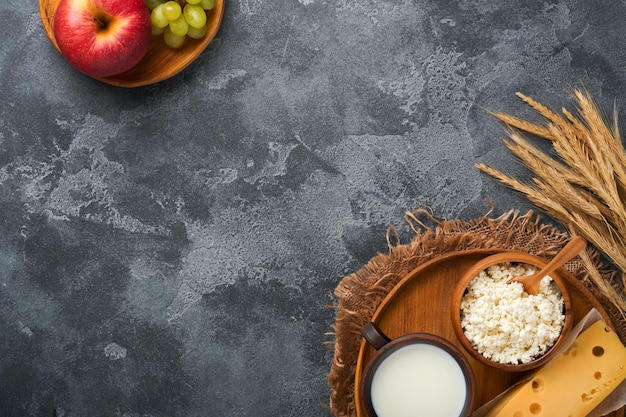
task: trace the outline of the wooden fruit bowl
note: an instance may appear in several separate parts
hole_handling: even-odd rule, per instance
[[[204,50],[216,35],[220,26],[224,12],[224,0],[216,0],[215,7],[207,12],[207,33],[203,39],[186,39],[185,43],[180,49],[170,49],[164,42],[162,36],[154,36],[149,47],[147,54],[136,66],[121,74],[109,77],[97,79],[108,84],[123,87],[138,87],[156,83],[172,77],[180,72],[195,60]],[[39,0],[40,13],[44,30],[58,52],[59,48],[54,36],[54,19],[57,8],[61,0]]]

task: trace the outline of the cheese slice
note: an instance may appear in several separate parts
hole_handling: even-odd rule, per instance
[[[539,370],[527,381],[514,388],[501,399],[496,406],[487,413],[486,417],[585,417],[611,393],[626,377],[626,347],[622,344],[617,335],[608,328],[601,319],[580,333],[571,346]]]

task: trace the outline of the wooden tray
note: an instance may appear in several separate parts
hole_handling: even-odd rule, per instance
[[[431,333],[444,337],[463,351],[473,367],[478,385],[475,409],[485,404],[529,373],[510,373],[492,368],[480,363],[467,354],[456,337],[449,317],[451,297],[456,283],[470,266],[480,259],[502,251],[488,250],[472,250],[452,253],[434,259],[419,266],[399,282],[383,301],[371,319],[391,338],[418,331]],[[571,295],[575,326],[594,306],[609,325],[613,326],[606,311],[600,303],[586,287],[570,274],[560,269],[566,281]],[[360,409],[358,387],[360,383],[362,370],[375,351],[363,340],[359,351],[355,377],[355,397],[357,416],[361,417],[362,413]],[[624,417],[624,408],[607,415],[613,417]]]

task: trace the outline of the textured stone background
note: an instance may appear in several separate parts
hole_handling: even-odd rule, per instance
[[[479,160],[524,176],[524,171],[501,145],[502,128],[484,112],[494,108],[533,118],[513,94],[520,90],[555,108],[572,105],[567,89],[584,84],[608,111],[626,94],[625,1],[283,0],[227,0],[222,28],[205,53],[181,75],[153,86],[130,90],[108,86],[77,73],[57,54],[43,32],[35,0],[3,0],[0,4],[0,272],[0,410],[1,416],[79,417],[326,416],[329,391],[326,380],[332,355],[325,345],[335,313],[323,306],[334,303],[333,290],[342,277],[361,268],[375,253],[386,250],[385,231],[393,222],[406,242],[411,235],[402,215],[424,203],[444,217],[470,219],[486,213],[485,197],[496,204],[496,213],[530,208],[523,199],[478,172],[472,165]]]

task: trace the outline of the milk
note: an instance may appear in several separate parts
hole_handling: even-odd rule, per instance
[[[377,368],[373,377],[371,387],[371,401],[378,417],[458,417],[465,406],[467,388],[465,378],[461,367],[449,353],[442,349],[429,344],[420,343],[408,345],[399,349],[388,356]]]

